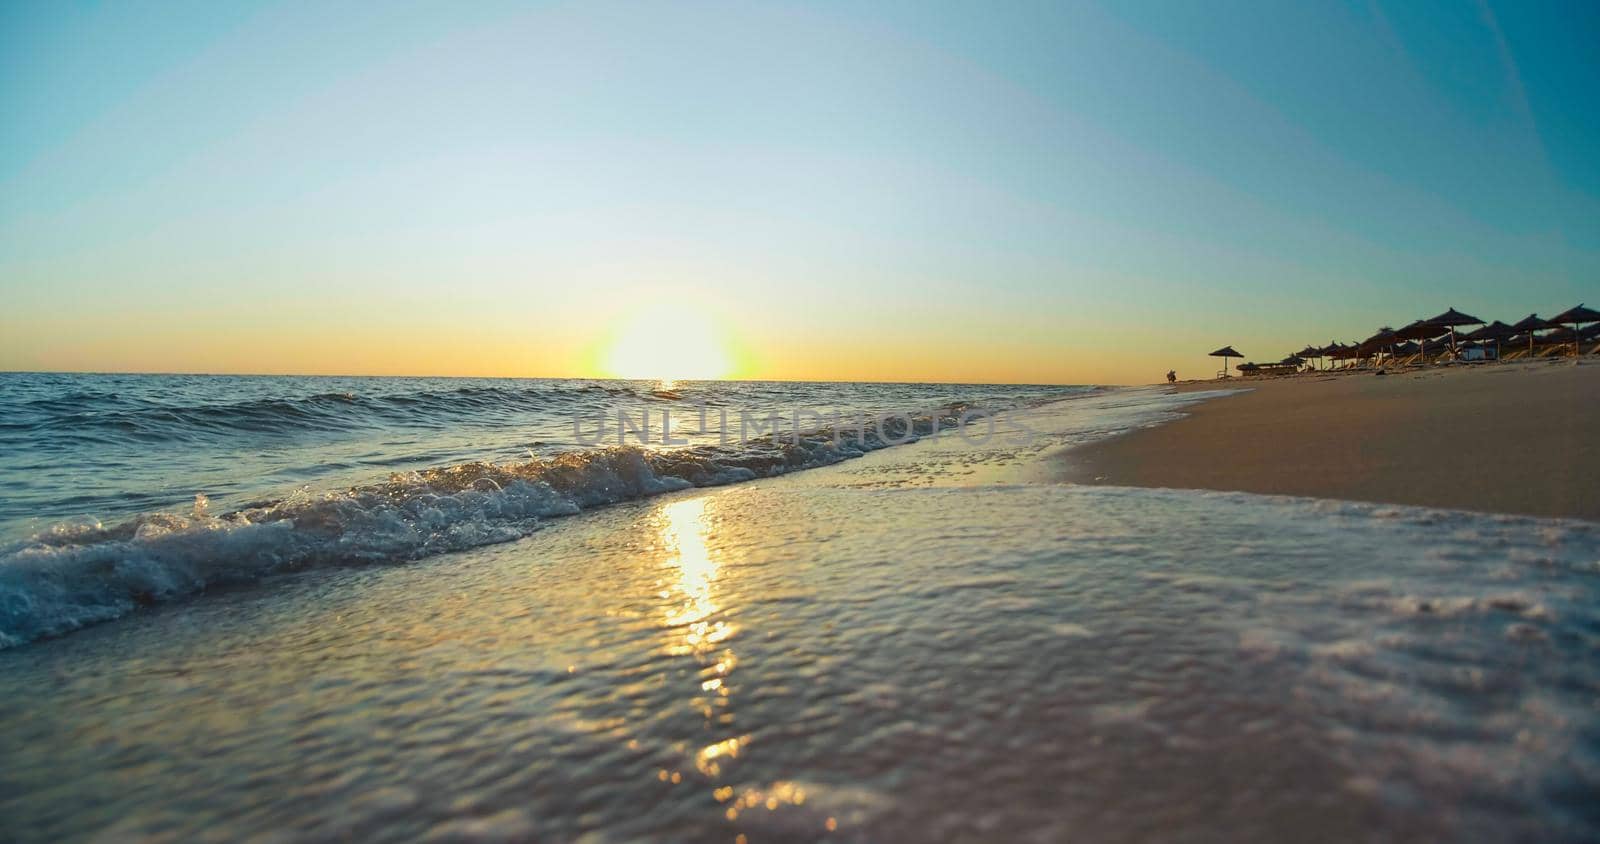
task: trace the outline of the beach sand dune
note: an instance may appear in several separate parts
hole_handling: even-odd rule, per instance
[[[1368,373],[1234,381],[1249,390],[1195,406],[1184,419],[1067,452],[1058,461],[1063,479],[1082,483],[1284,494],[1533,515],[1600,519],[1600,366],[1566,362],[1470,366],[1397,371],[1381,377]],[[1214,381],[1178,389],[1216,389]]]

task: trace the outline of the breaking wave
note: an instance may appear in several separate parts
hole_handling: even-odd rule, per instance
[[[956,403],[922,417],[888,416],[875,426],[819,429],[801,436],[767,436],[734,446],[706,445],[669,450],[619,446],[571,452],[515,463],[476,462],[392,475],[386,482],[321,493],[307,491],[213,515],[206,496],[197,496],[191,513],[145,513],[114,525],[66,523],[0,549],[0,649],[70,631],[217,586],[255,581],[270,574],[324,566],[402,561],[521,538],[537,530],[542,521],[599,506],[686,488],[728,484],[835,463],[957,425],[970,404]],[[349,400],[318,395],[310,404]]]

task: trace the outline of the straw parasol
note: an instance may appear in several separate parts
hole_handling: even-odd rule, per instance
[[[1417,320],[1394,332],[1395,338],[1403,340],[1421,341],[1417,351],[1426,354],[1426,341],[1441,334],[1441,329],[1430,321],[1424,320]]]
[[[1579,305],[1550,318],[1549,322],[1557,325],[1572,325],[1574,356],[1579,355],[1581,351],[1579,347],[1579,324],[1600,322],[1600,312],[1589,309],[1580,303]]]
[[[1439,328],[1449,328],[1452,352],[1456,349],[1456,326],[1481,325],[1485,322],[1480,319],[1457,311],[1452,307],[1445,312],[1425,322]]]
[[[1318,359],[1319,361],[1322,356],[1322,350],[1314,346],[1308,345],[1303,349],[1292,356],[1308,360],[1313,359]],[[1320,362],[1318,367],[1320,370]]]
[[[1554,325],[1546,320],[1540,318],[1536,314],[1532,314],[1510,327],[1519,332],[1526,332],[1528,339],[1528,350],[1531,356],[1535,340],[1533,332],[1549,328]]]
[[[1398,338],[1392,328],[1384,325],[1373,335],[1359,343],[1356,349],[1357,357],[1365,356],[1370,353],[1374,354],[1382,349],[1392,348]]]
[[[1331,358],[1344,361],[1344,368],[1348,369],[1362,360],[1362,344],[1351,340],[1345,344],[1334,344],[1334,350],[1330,354]]]
[[[1502,340],[1518,332],[1515,327],[1496,320],[1475,331],[1462,335],[1461,339],[1475,341],[1491,341]]]
[[[1223,357],[1225,367],[1223,377],[1228,377],[1228,358],[1243,358],[1244,356],[1230,346],[1225,346],[1208,354],[1208,356]]]
[[[1517,333],[1515,328],[1500,321],[1496,320],[1464,336],[1464,340],[1485,343],[1492,341],[1495,345],[1495,358],[1499,359],[1499,348],[1501,342],[1508,339]]]
[[[1331,361],[1345,360],[1352,356],[1349,354],[1350,347],[1336,341],[1331,341],[1328,345],[1319,350],[1322,355],[1326,357]]]

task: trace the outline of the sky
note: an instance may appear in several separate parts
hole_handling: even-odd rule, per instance
[[[1207,351],[1228,343],[1258,361],[1454,308],[1508,321],[1600,299],[1600,4],[1427,2],[813,3],[107,3],[19,1],[0,4],[0,370],[742,378],[1047,383],[1141,383],[1214,373]]]

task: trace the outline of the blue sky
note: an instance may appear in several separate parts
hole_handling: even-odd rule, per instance
[[[1230,342],[1258,359],[1456,307],[1487,318],[1514,318],[1600,298],[1600,7],[1575,3],[662,4],[18,3],[0,6],[0,209],[0,368],[589,375],[612,326],[667,302],[705,310],[739,350],[741,376],[1147,382],[1171,367],[1199,375],[1208,349]]]

